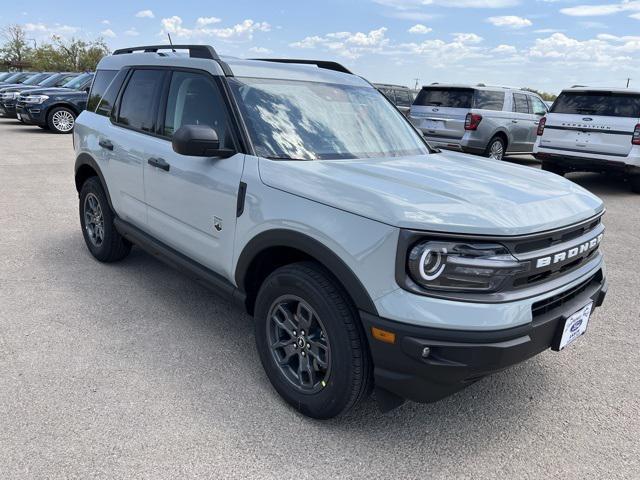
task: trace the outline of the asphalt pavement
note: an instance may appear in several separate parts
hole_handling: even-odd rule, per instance
[[[522,364],[488,378],[445,400],[427,405],[409,403],[383,416],[371,399],[342,418],[325,422],[311,421],[292,410],[275,393],[262,370],[254,345],[252,319],[189,279],[136,248],[124,262],[108,265],[96,262],[87,251],[79,227],[77,195],[73,180],[72,136],[59,136],[6,119],[0,121],[0,479],[225,478],[297,479],[352,478],[640,478],[640,195],[633,195],[622,180],[597,174],[573,174],[568,177],[602,197],[607,205],[605,249],[610,289],[605,305],[594,313],[587,335],[561,353],[546,352]],[[537,168],[533,160],[521,158],[515,161]]]

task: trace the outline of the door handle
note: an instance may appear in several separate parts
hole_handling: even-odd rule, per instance
[[[518,123],[518,121],[516,120],[512,120],[512,123]]]
[[[170,169],[170,164],[163,159],[161,158],[149,158],[148,160],[148,164],[155,167],[159,168],[165,171],[169,171]]]
[[[111,151],[114,149],[114,145],[113,144],[110,140],[106,139],[100,139],[98,143],[100,147],[104,148]]]
[[[539,121],[535,121],[534,124],[534,125],[538,126],[536,125],[539,125],[540,122]]]

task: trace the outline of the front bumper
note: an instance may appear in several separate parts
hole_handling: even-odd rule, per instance
[[[5,102],[0,102],[0,116],[11,118],[15,118],[16,116],[16,105],[15,101],[3,101]]]
[[[22,104],[19,101],[16,107],[16,115],[20,115],[24,123],[35,125],[46,125],[46,121],[45,110],[42,105],[38,105],[28,106],[26,104]]]
[[[478,331],[450,330],[409,325],[361,312],[361,317],[366,331],[375,368],[374,373],[376,388],[382,391],[382,397],[390,395],[422,403],[436,401],[464,388],[485,376],[516,364],[554,346],[566,318],[593,300],[594,307],[602,306],[608,286],[602,269],[582,282],[563,292],[532,305],[532,323],[502,330]],[[373,338],[372,327],[395,333],[395,344],[386,343]],[[428,348],[428,356],[423,354]]]

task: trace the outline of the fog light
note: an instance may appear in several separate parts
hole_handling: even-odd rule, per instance
[[[422,351],[422,356],[423,358],[427,358],[430,354],[430,347],[424,347]]]

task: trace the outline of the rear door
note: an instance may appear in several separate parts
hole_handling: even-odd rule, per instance
[[[428,136],[439,137],[446,139],[461,139],[465,132],[464,126],[466,117],[473,105],[474,89],[470,88],[430,86],[423,87],[414,101],[410,111],[412,122]]]
[[[632,135],[640,116],[640,94],[632,93],[597,91],[564,91],[557,99],[547,117],[544,133],[540,140],[540,147],[557,149],[575,153],[598,154],[624,157],[628,155],[632,147]]]
[[[512,97],[512,113],[510,129],[511,145],[509,149],[512,152],[526,152],[532,150],[532,145],[529,144],[530,140],[530,132],[533,125],[532,116],[527,94],[513,92]]]

